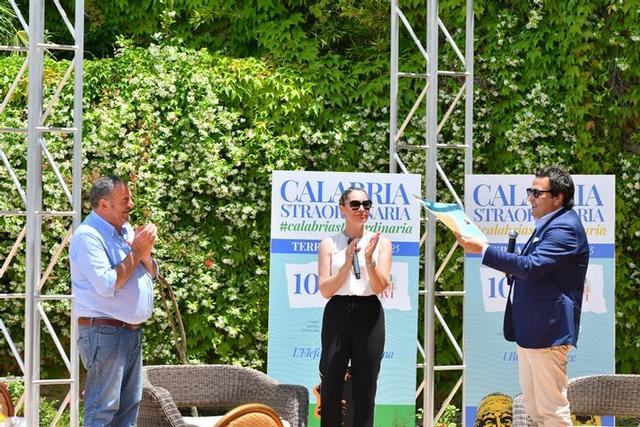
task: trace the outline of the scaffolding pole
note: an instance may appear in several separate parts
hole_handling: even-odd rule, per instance
[[[391,0],[390,110],[389,173],[410,173],[409,161],[403,161],[403,154],[420,149],[426,152],[423,173],[425,186],[423,197],[432,201],[438,201],[438,176],[445,184],[446,189],[458,203],[463,204],[450,181],[447,172],[439,164],[437,151],[451,149],[464,151],[464,175],[472,173],[473,135],[473,0],[466,0],[464,56],[440,17],[438,0],[426,0],[426,36],[425,45],[401,10],[400,0]],[[433,427],[461,386],[464,377],[465,359],[462,347],[456,340],[447,323],[437,308],[436,296],[461,297],[464,305],[464,289],[457,291],[437,291],[436,286],[437,278],[453,255],[457,245],[453,246],[440,266],[436,267],[436,218],[425,209],[424,232],[421,241],[424,245],[424,277],[421,292],[424,315],[423,342],[418,342],[418,350],[424,360],[417,367],[423,370],[423,380],[415,394],[418,399],[422,394],[423,425]],[[464,143],[438,143],[441,131],[449,118],[464,94]],[[460,357],[460,364],[451,366],[437,366],[435,362],[435,326],[439,322]],[[400,35],[403,30],[425,61],[424,73],[404,72],[400,69]],[[424,80],[424,88],[406,117],[400,121],[398,104],[401,78]],[[463,77],[464,84],[439,122],[439,77]],[[437,412],[435,406],[435,372],[440,370],[459,370],[461,376]],[[420,121],[425,139],[424,145],[413,145],[402,142],[405,133],[412,124],[412,119],[424,102],[424,120]],[[439,41],[442,35],[460,60],[461,66],[459,70],[438,70],[440,50]],[[463,427],[465,422],[462,416]]]
[[[39,426],[41,386],[68,385],[69,390],[51,424],[56,425],[65,409],[70,411],[70,424],[74,427],[79,424],[79,361],[76,346],[78,326],[69,321],[70,346],[66,350],[58,337],[56,326],[49,321],[45,302],[72,300],[71,288],[69,294],[57,295],[44,292],[50,275],[68,244],[71,234],[80,223],[81,201],[82,133],[82,110],[84,5],[83,0],[76,0],[73,25],[58,0],[53,2],[74,41],[72,45],[53,43],[45,40],[45,0],[29,1],[28,23],[14,0],[7,1],[29,38],[28,46],[2,46],[0,50],[27,55],[24,63],[6,94],[2,94],[1,113],[8,106],[21,79],[28,74],[26,127],[6,126],[0,121],[0,135],[13,134],[26,135],[26,183],[22,182],[12,166],[12,159],[0,148],[2,164],[9,174],[23,207],[1,212],[2,217],[22,217],[26,223],[9,252],[3,262],[0,272],[0,278],[9,270],[24,241],[25,245],[25,291],[0,294],[0,301],[24,300],[24,354],[20,353],[2,319],[0,323],[4,337],[21,371],[6,378],[24,381],[24,392],[17,409],[22,409],[28,427]],[[43,274],[42,268],[43,254],[42,241],[43,219],[65,218],[71,218],[72,226],[61,239]],[[41,378],[41,333],[44,326],[69,372],[66,378]],[[73,51],[73,60],[52,93],[46,91],[45,70],[45,56],[64,51]],[[68,205],[69,209],[55,210],[44,207],[43,162],[53,172]],[[62,169],[47,146],[47,139],[62,134],[73,134],[73,145],[65,157],[71,157],[71,171]],[[47,124],[59,103],[61,93],[73,74],[73,102],[72,115],[63,126]],[[72,181],[71,192],[67,187],[66,181]]]

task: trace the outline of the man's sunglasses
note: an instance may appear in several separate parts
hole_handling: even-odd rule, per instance
[[[540,190],[533,188],[527,188],[526,191],[527,192],[527,196],[532,196],[537,199],[538,198],[540,197],[542,193],[552,193],[552,190]]]
[[[358,201],[360,200],[351,200],[349,203],[350,208],[355,211],[355,210],[359,210],[360,206],[361,206],[366,210],[370,210],[372,206],[372,201],[370,200]]]

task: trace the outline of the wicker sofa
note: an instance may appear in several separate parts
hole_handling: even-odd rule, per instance
[[[572,414],[586,416],[603,416],[640,417],[640,375],[622,374],[604,374],[578,377],[570,379],[567,392]],[[522,395],[518,394],[513,401],[513,426],[536,426],[526,413],[522,399]]]
[[[180,427],[190,425],[189,419],[185,419],[179,410],[191,407],[206,408],[222,413],[229,411],[241,405],[249,403],[261,403],[274,409],[276,413],[292,427],[307,427],[309,392],[304,386],[280,384],[261,372],[250,368],[227,365],[164,365],[162,366],[144,366],[143,371],[143,394],[137,425],[144,427],[156,427],[167,426]]]

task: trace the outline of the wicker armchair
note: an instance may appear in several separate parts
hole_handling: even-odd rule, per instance
[[[138,418],[138,427],[157,427],[166,426],[179,427],[188,426],[178,408],[198,407],[223,412],[229,411],[241,405],[249,403],[261,403],[274,409],[276,413],[293,427],[306,427],[308,416],[308,391],[304,386],[280,384],[263,373],[253,369],[228,365],[176,365],[172,366],[144,366],[143,371],[143,395]]]
[[[591,375],[570,379],[567,392],[572,414],[588,416],[592,415],[599,416],[605,416],[636,417],[640,416],[640,375],[616,374],[606,374],[604,375]],[[532,420],[527,416],[522,399],[522,395],[517,395],[513,401],[513,426],[535,426]]]

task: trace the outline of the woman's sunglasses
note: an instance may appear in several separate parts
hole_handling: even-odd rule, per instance
[[[370,200],[358,201],[360,200],[351,200],[349,203],[350,208],[355,211],[355,210],[359,210],[360,206],[361,206],[366,210],[370,210],[372,206],[372,201]]]

